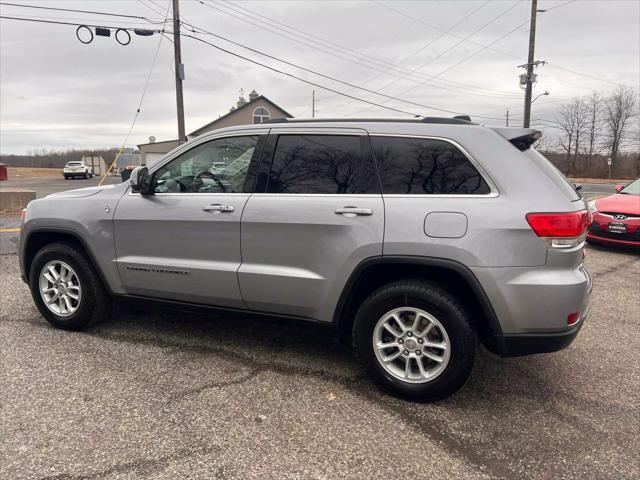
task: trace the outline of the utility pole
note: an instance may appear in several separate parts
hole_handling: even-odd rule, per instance
[[[312,90],[312,118],[316,117],[315,116],[315,90]]]
[[[179,0],[172,0],[173,16],[173,30],[174,48],[175,70],[176,96],[178,128],[178,143],[180,144],[186,142],[184,114],[183,93],[183,87],[182,83],[185,77],[184,72],[184,66],[181,61],[180,25]]]
[[[509,109],[507,109],[506,112],[506,125],[508,128],[509,124]]]
[[[531,5],[531,15],[530,26],[529,43],[528,58],[526,66],[525,102],[524,105],[524,121],[523,126],[528,129],[530,125],[531,111],[532,86],[533,82],[534,55],[535,45],[536,22],[537,12],[537,0],[532,0]]]

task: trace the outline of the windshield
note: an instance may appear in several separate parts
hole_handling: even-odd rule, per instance
[[[625,187],[620,191],[621,194],[640,195],[640,178],[634,181]]]

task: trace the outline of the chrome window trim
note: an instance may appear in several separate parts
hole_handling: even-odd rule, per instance
[[[372,197],[382,198],[382,194],[379,193],[375,194],[362,194],[350,193],[338,194],[334,193],[328,194],[316,193],[318,194],[308,193],[253,193],[252,196],[273,196],[278,197],[289,196],[298,198],[303,197],[333,197],[337,198],[352,197],[367,197],[374,198]]]
[[[226,193],[218,192],[214,193],[208,192],[199,193],[187,192],[182,193],[176,192],[166,192],[164,193],[155,193],[147,195],[143,195],[146,197],[167,196],[181,196],[179,197],[191,196],[198,197],[198,198],[206,196],[240,196],[242,195],[251,197],[252,193],[244,193],[240,192]],[[129,195],[139,196],[143,196],[138,192],[133,192],[129,186],[128,191]]]
[[[397,134],[371,133],[368,136],[376,137],[411,138],[443,141],[448,143],[459,149],[477,170],[480,175],[490,188],[489,194],[388,194],[382,193],[385,198],[420,198],[424,197],[437,198],[494,198],[500,195],[499,191],[495,183],[480,163],[459,143],[449,138],[445,137],[429,135]]]
[[[364,129],[352,128],[336,128],[328,127],[324,128],[320,127],[310,128],[298,127],[294,127],[286,126],[288,127],[272,128],[269,133],[272,135],[335,135],[358,136],[365,136],[369,135],[368,131]]]

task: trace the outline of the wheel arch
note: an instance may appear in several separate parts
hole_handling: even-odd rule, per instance
[[[111,296],[112,291],[100,266],[87,242],[74,230],[62,228],[56,228],[38,227],[30,230],[25,237],[21,246],[21,260],[23,264],[24,280],[28,284],[29,273],[33,260],[39,251],[46,246],[55,243],[65,243],[73,246],[83,253],[94,269],[98,274],[101,282]]]
[[[333,323],[341,335],[348,335],[351,329],[357,308],[370,293],[381,286],[400,279],[425,279],[434,280],[460,298],[471,313],[474,325],[482,342],[490,351],[500,354],[503,350],[502,330],[495,312],[481,284],[470,269],[457,261],[430,257],[404,256],[383,256],[367,259],[359,264],[349,278],[341,294],[334,312]]]

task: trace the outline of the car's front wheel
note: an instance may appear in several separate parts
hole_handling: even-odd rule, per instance
[[[464,306],[451,293],[428,281],[408,280],[388,284],[373,292],[362,304],[355,319],[353,330],[354,350],[370,378],[382,388],[400,397],[417,401],[435,401],[453,394],[465,383],[473,367],[477,339]]]
[[[100,322],[110,315],[111,300],[95,270],[82,252],[68,243],[55,243],[43,247],[36,255],[31,264],[29,276],[29,283],[33,299],[41,314],[55,327],[68,330],[82,330],[90,324]]]

